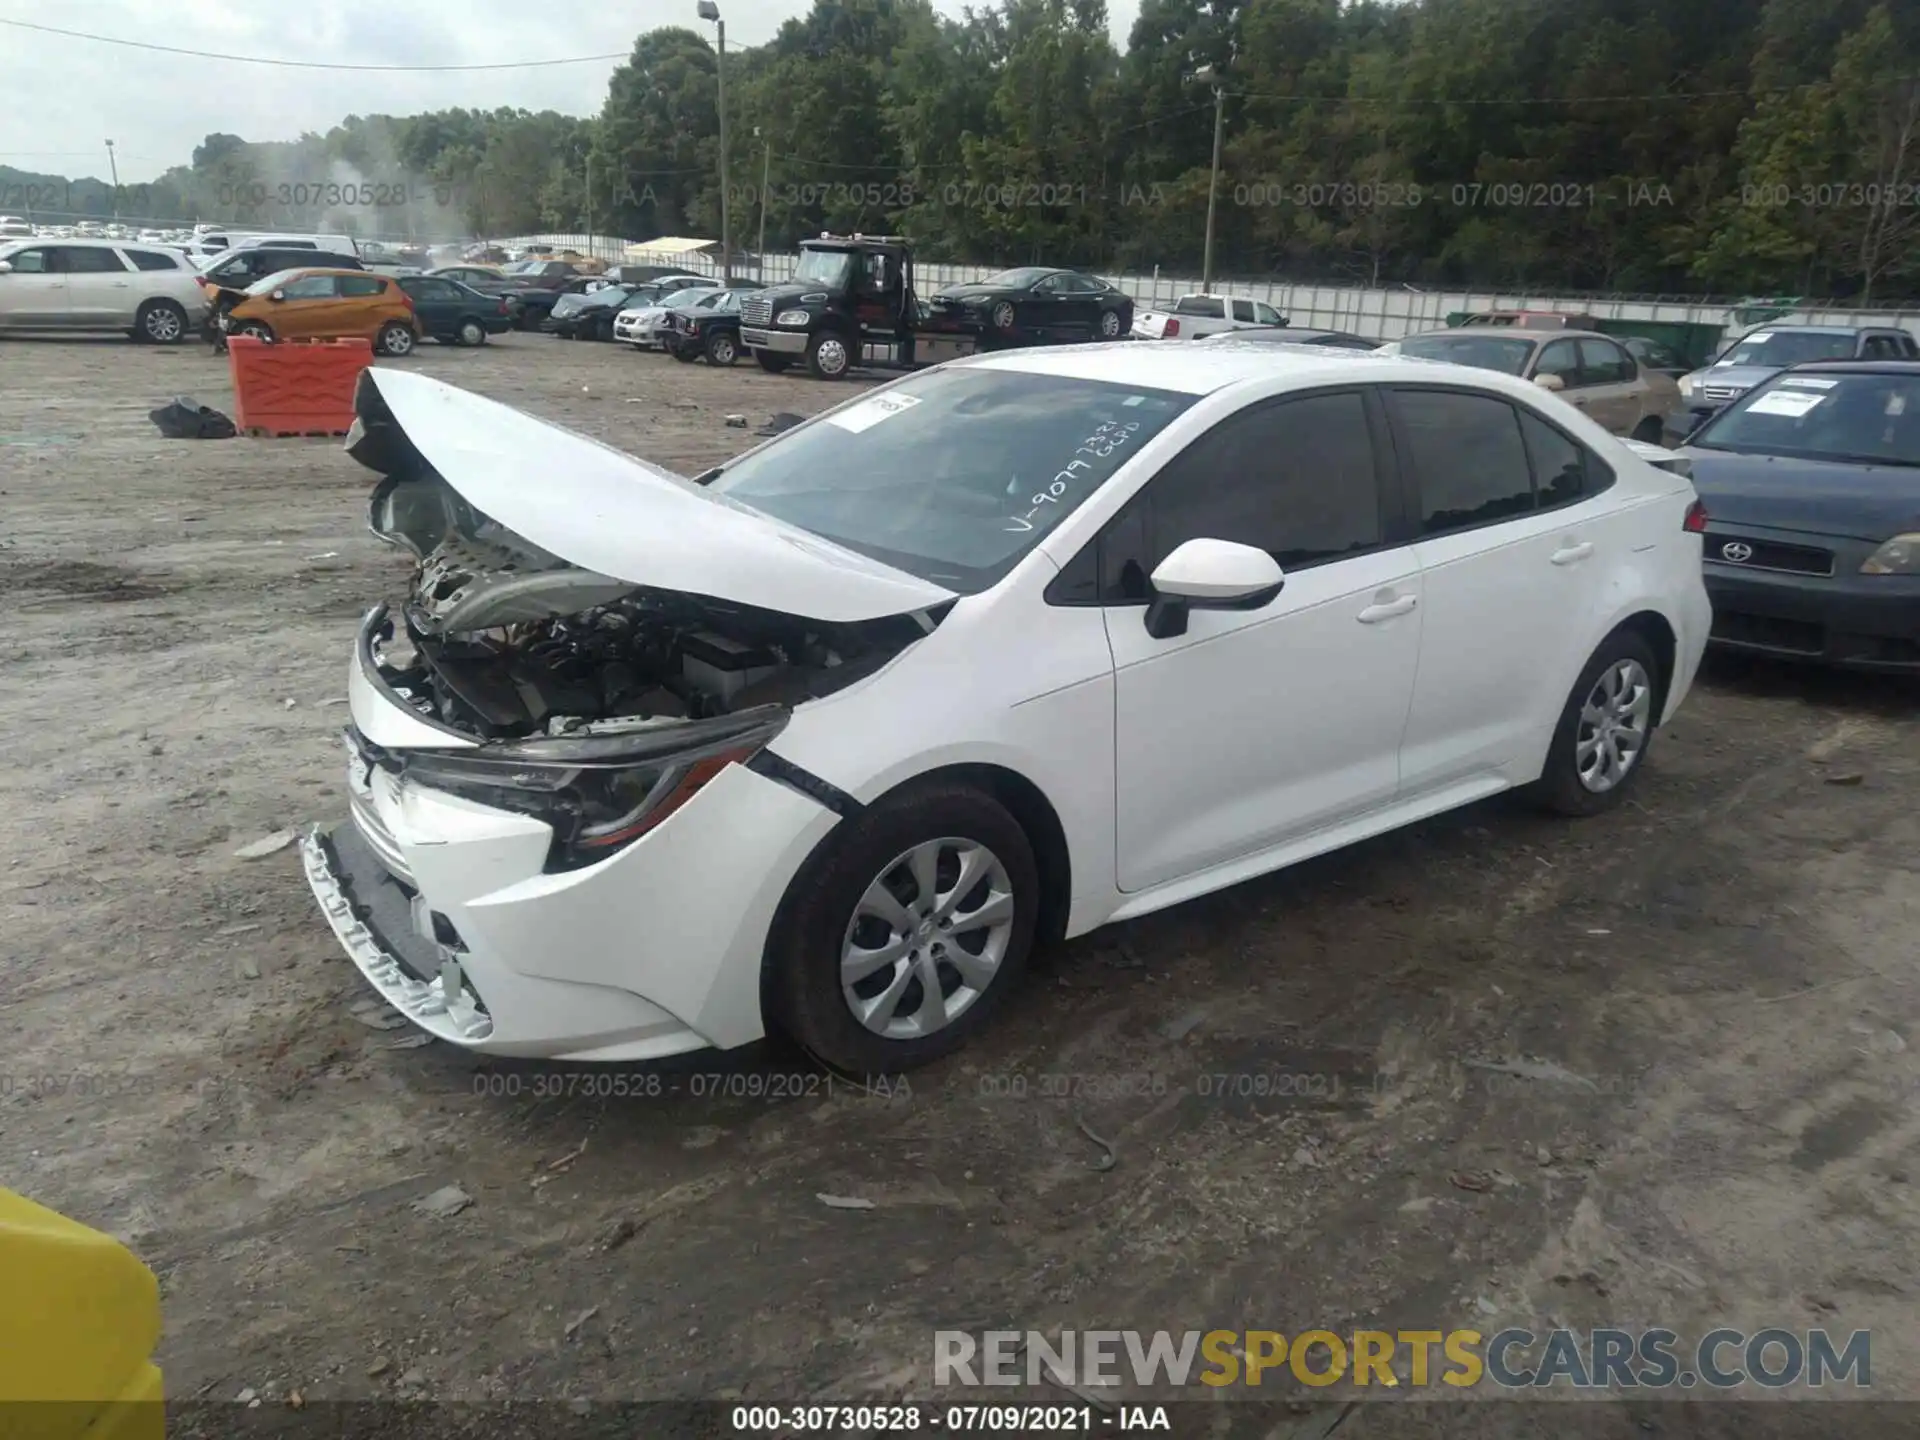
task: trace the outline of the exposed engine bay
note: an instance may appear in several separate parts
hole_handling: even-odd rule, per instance
[[[369,524],[377,536],[416,555],[419,566],[395,634],[379,658],[382,677],[402,700],[436,722],[485,741],[604,734],[722,716],[767,704],[791,705],[829,694],[875,671],[933,627],[934,618],[916,613],[835,625],[680,591],[656,590],[584,569],[545,551],[475,509],[425,463],[397,425],[381,422],[377,398],[363,392],[348,451],[386,476],[372,495]]]
[[[411,663],[395,666],[391,653],[383,657],[386,679],[404,699],[437,721],[483,740],[611,733],[653,723],[712,718],[767,704],[792,705],[825,695],[873,672],[924,632],[908,618],[825,630],[788,617],[676,594],[652,594],[643,589],[566,616],[513,623],[485,630],[435,633],[421,622],[431,616],[418,593],[402,612],[413,654]]]

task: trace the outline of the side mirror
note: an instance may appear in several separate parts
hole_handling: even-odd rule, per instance
[[[10,261],[0,260],[0,275],[10,274],[14,270]]]
[[[1546,373],[1534,376],[1534,383],[1541,388],[1550,392],[1559,392],[1565,390],[1565,383],[1563,378],[1557,374]]]
[[[281,302],[285,300],[286,296],[284,290],[277,289],[268,297],[275,302]]]
[[[1149,635],[1156,639],[1172,638],[1186,632],[1190,609],[1257,610],[1281,593],[1285,574],[1270,554],[1255,547],[1220,539],[1196,538],[1179,546],[1161,562],[1150,577],[1154,597],[1149,606],[1145,622]]]

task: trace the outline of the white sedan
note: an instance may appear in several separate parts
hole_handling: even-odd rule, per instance
[[[613,337],[638,349],[664,348],[665,339],[672,329],[671,318],[674,311],[712,304],[721,291],[719,287],[702,284],[678,289],[650,303],[630,306],[614,316]]]
[[[846,1074],[895,1073],[948,1052],[1014,998],[1033,946],[1153,911],[1517,786],[1564,815],[1593,815],[1621,801],[1691,684],[1709,632],[1697,499],[1682,466],[1656,467],[1538,386],[1502,374],[1352,352],[1118,344],[978,356],[907,376],[789,430],[694,482],[413,371],[372,369],[350,453],[379,474],[372,526],[421,561],[405,604],[370,609],[349,664],[351,818],[304,840],[305,869],[329,925],[378,993],[431,1034],[481,1053],[629,1062],[751,1042],[776,1027]]]

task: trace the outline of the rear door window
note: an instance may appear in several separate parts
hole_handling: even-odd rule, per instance
[[[1218,297],[1189,296],[1180,300],[1175,307],[1175,313],[1202,318],[1225,319],[1224,302]]]
[[[352,275],[333,278],[338,288],[337,293],[349,297],[364,298],[381,295],[386,291],[386,284],[380,277],[371,275]]]
[[[1399,390],[1392,397],[1399,425],[1418,471],[1422,534],[1429,537],[1484,526],[1531,513],[1535,507],[1532,469],[1515,408],[1502,398],[1460,391],[1438,390]]]
[[[104,247],[82,246],[61,247],[63,267],[70,274],[122,273],[128,268],[115,251]]]
[[[163,252],[144,250],[127,250],[126,254],[140,271],[177,271],[180,267],[174,257]]]

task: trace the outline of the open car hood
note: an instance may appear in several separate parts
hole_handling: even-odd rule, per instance
[[[954,592],[750,509],[609,446],[428,376],[375,366],[362,372],[349,451],[363,464],[391,477],[429,469],[479,514],[570,565],[628,584],[725,600],[829,623],[857,622],[928,609],[954,599]]]

